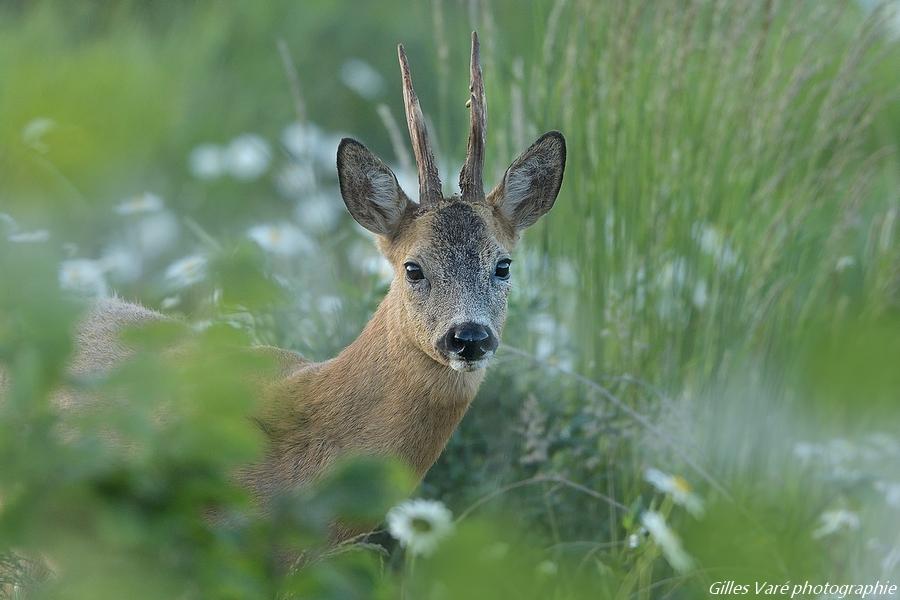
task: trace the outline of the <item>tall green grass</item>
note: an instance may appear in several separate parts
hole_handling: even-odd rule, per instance
[[[518,81],[492,79],[495,104],[510,107],[520,95],[525,108],[514,123],[515,111],[499,111],[492,122],[495,140],[510,139],[514,131],[556,126],[566,131],[571,148],[565,193],[539,235],[545,251],[575,264],[578,310],[566,324],[578,338],[579,364],[593,372],[652,373],[656,383],[682,383],[688,375],[706,381],[720,371],[725,354],[745,351],[771,355],[779,362],[794,349],[797,336],[821,317],[883,316],[897,309],[896,280],[897,138],[886,140],[876,132],[892,125],[884,113],[896,100],[897,80],[883,76],[888,65],[897,65],[896,43],[886,38],[883,10],[862,16],[852,4],[799,2],[713,3],[699,1],[682,4],[630,3],[556,3],[537,56],[524,56],[527,76]],[[561,272],[560,266],[547,259],[547,275]]]

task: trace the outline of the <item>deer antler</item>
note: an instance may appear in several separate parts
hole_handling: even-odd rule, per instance
[[[484,198],[483,179],[484,151],[486,131],[486,114],[487,110],[482,73],[480,62],[480,47],[477,32],[473,31],[471,45],[470,78],[470,98],[466,105],[470,108],[470,130],[467,147],[467,155],[459,177],[459,182],[462,198],[467,199],[478,200]]]
[[[403,86],[403,97],[408,126],[414,154],[417,165],[420,194],[419,201],[421,205],[439,202],[442,198],[441,183],[436,162],[430,147],[424,117],[412,83],[408,61],[402,44],[399,44],[398,50]]]

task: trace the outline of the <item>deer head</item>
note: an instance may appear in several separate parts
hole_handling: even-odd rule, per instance
[[[522,231],[533,224],[553,206],[561,185],[566,157],[565,139],[556,131],[545,133],[510,165],[499,184],[489,194],[484,193],[483,178],[486,108],[477,34],[473,32],[471,49],[470,126],[466,159],[459,178],[461,194],[445,198],[403,46],[398,46],[407,121],[418,170],[419,192],[418,203],[407,197],[389,167],[362,144],[350,138],[343,139],[336,154],[341,193],[350,215],[361,225],[378,236],[379,248],[396,271],[387,300],[396,304],[400,316],[392,326],[403,329],[400,333],[438,363],[462,372],[484,368],[497,349],[507,310],[507,298],[512,282],[511,254]]]

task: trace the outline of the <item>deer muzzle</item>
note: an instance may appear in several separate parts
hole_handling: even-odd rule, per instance
[[[450,361],[452,367],[457,368],[454,363],[458,363],[466,370],[468,365],[474,365],[494,352],[498,346],[499,341],[492,331],[490,327],[472,322],[467,322],[452,327],[441,339],[438,344],[440,350]]]

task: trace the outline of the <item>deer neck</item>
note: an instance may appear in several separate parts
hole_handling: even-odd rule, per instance
[[[296,400],[310,407],[306,420],[312,419],[322,438],[333,440],[347,451],[395,456],[408,463],[421,478],[440,454],[473,399],[484,376],[484,371],[458,372],[436,361],[416,344],[405,328],[404,308],[399,299],[389,292],[359,337],[335,358],[317,365],[305,374],[298,374],[304,381],[303,397]]]

